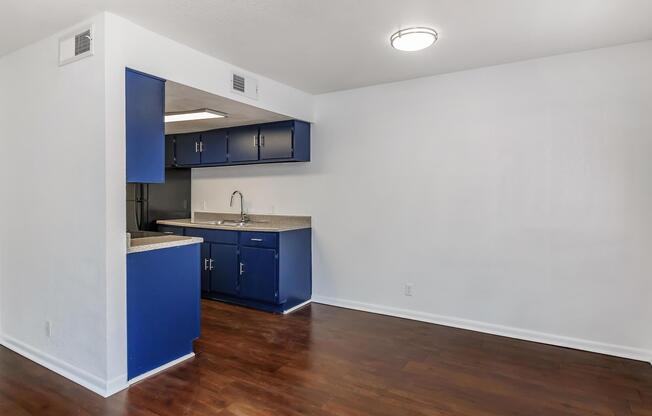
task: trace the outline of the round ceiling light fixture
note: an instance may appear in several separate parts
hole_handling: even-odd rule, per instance
[[[433,29],[425,27],[413,27],[400,30],[391,35],[390,42],[393,48],[403,51],[416,51],[424,49],[430,46],[436,42],[438,38],[438,33]]]

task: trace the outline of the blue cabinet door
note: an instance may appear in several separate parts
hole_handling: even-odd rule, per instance
[[[237,162],[258,161],[258,126],[245,126],[247,127],[235,128],[229,130],[228,144],[229,160],[231,162]]]
[[[227,130],[217,130],[208,132],[202,133],[201,138],[201,164],[212,164],[227,163]]]
[[[165,179],[165,141],[164,130],[165,80],[135,71],[126,68],[125,79],[126,111],[126,175],[128,183],[163,183]]]
[[[264,126],[260,127],[260,160],[281,159],[290,159],[293,155],[293,132],[291,123],[282,123],[284,124],[279,124]]]
[[[241,247],[240,258],[242,273],[240,277],[240,296],[244,298],[271,303],[277,303],[277,261],[276,250],[265,248]]]
[[[190,165],[199,165],[201,161],[200,145],[201,141],[199,133],[193,133],[191,134],[176,135],[176,161],[177,165],[187,166]]]
[[[211,243],[201,243],[201,265],[200,263],[201,270],[201,291],[204,293],[210,291],[210,270],[211,248]]]
[[[175,150],[174,135],[165,136],[165,167],[173,167],[175,164]]]
[[[236,245],[224,244],[219,244],[213,243],[210,248],[211,254],[211,260],[209,266],[210,270],[210,287],[211,291],[218,292],[230,295],[236,295],[239,289],[238,280],[238,249]]]

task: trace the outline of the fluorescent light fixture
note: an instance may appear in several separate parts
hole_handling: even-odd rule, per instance
[[[413,27],[397,31],[390,36],[390,43],[395,49],[403,51],[416,51],[424,49],[430,46],[436,42],[438,38],[438,34],[434,29],[423,27]]]
[[[173,122],[186,121],[202,120],[206,119],[223,118],[227,115],[213,110],[207,109],[200,109],[198,110],[194,110],[181,112],[169,113],[165,115],[165,123]]]

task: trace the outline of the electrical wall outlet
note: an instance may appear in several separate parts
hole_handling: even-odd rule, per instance
[[[407,283],[406,285],[405,283],[404,292],[405,296],[412,296],[413,294],[413,284],[409,283]]]

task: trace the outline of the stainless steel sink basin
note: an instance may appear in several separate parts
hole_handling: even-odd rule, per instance
[[[237,227],[243,227],[250,223],[249,222],[245,222],[230,220],[220,220],[222,221],[218,221],[218,225],[232,226]]]
[[[216,221],[202,220],[204,221],[191,221],[192,224],[196,224],[211,225],[220,225],[224,222],[222,220]]]
[[[216,220],[212,221],[194,221],[193,224],[217,225],[237,227],[245,227],[248,225],[253,225],[254,222],[252,221],[243,222],[235,220]]]

